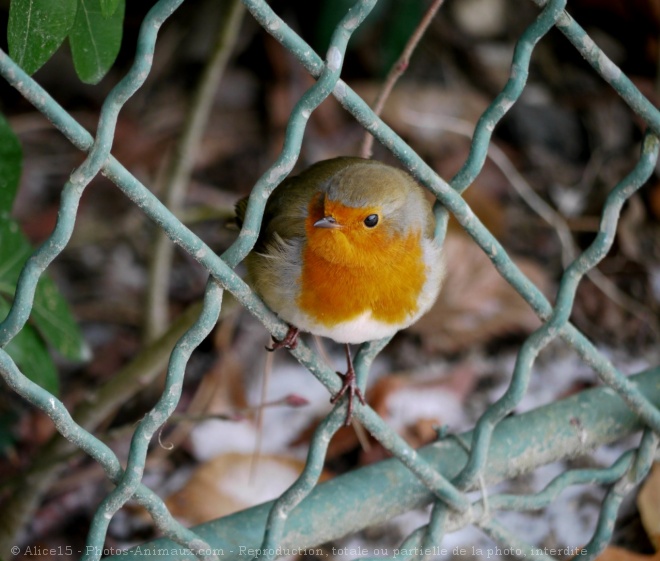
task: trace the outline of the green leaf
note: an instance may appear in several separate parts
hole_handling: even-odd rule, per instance
[[[5,118],[0,113],[0,213],[4,212],[10,213],[19,184],[22,165],[22,153],[21,146],[18,139]]]
[[[102,79],[114,62],[119,51],[122,35],[125,4],[125,0],[119,0],[116,8],[111,17],[104,17],[101,4],[102,0],[78,0],[78,7],[75,21],[70,33],[69,38],[75,68],[78,75],[83,82],[91,84],[96,84]],[[118,0],[105,0],[109,2]]]
[[[73,317],[66,301],[60,293],[52,279],[42,274],[36,289],[31,318],[31,322],[48,344],[52,345],[62,356],[72,360],[85,360],[89,358],[90,352],[83,338],[79,327]],[[0,214],[0,293],[12,297],[23,265],[32,252],[33,248],[14,220],[5,215]]]
[[[18,223],[9,217],[8,213],[4,212],[0,214],[0,293],[4,293],[9,295],[13,295],[15,288],[22,266],[32,252],[32,248],[29,242],[20,230]]]
[[[56,396],[59,391],[59,382],[56,368],[43,340],[32,326],[26,325],[7,345],[5,349],[22,371],[28,378]],[[0,317],[5,318],[11,306],[4,298],[0,296]]]
[[[71,360],[80,361],[89,359],[91,353],[74,318],[66,301],[51,278],[43,275],[37,286],[32,314],[31,318],[39,332],[61,355]]]
[[[53,54],[67,36],[74,23],[76,15],[77,0],[12,0],[10,5],[7,35],[9,54],[28,74],[32,74],[42,66]]]
[[[119,6],[120,0],[101,0],[101,8],[102,14],[104,18],[108,18],[112,16],[115,12],[118,6]]]

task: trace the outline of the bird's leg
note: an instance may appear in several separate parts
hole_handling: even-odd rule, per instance
[[[281,348],[294,349],[296,348],[298,342],[297,337],[298,339],[299,329],[296,327],[290,325],[287,333],[283,340],[278,340],[274,337],[272,337],[273,343],[271,347],[266,347],[266,351],[272,352],[277,350]]]
[[[347,408],[347,413],[345,422],[345,426],[350,425],[353,411],[353,399],[355,395],[364,406],[365,400],[363,394],[358,386],[355,371],[353,365],[350,348],[348,344],[345,344],[345,350],[347,362],[347,370],[345,374],[337,372],[343,380],[343,385],[337,394],[331,399],[331,403],[334,404],[345,394],[347,394],[348,403]]]

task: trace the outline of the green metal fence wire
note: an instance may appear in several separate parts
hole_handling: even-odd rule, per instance
[[[615,441],[632,432],[640,430],[644,425],[615,393],[606,388],[589,390],[524,414],[505,418],[495,429],[492,437],[488,469],[483,484],[494,484],[559,459],[575,457],[604,442]],[[382,462],[348,473],[316,486],[307,498],[291,512],[279,550],[285,552],[314,547],[362,528],[382,523],[400,514],[429,503],[433,496],[430,490],[397,459]],[[607,469],[565,471],[536,495],[493,495],[476,502],[463,514],[450,515],[446,531],[454,531],[468,524],[487,523],[491,512],[497,509],[521,511],[545,507],[570,486],[582,484],[611,484],[625,476],[637,454],[630,450]],[[245,558],[246,552],[262,549],[263,529],[274,503],[268,503],[195,527],[196,531],[229,559]],[[473,432],[441,440],[420,450],[419,454],[449,479],[455,478],[465,464]],[[631,378],[637,387],[655,403],[660,403],[659,367]],[[176,545],[162,538],[140,548],[143,553],[153,555],[158,552],[161,559],[172,561],[180,559]],[[398,558],[410,558],[400,552],[419,550],[425,529],[421,528],[400,546]]]
[[[283,151],[252,190],[243,227],[237,241],[220,257],[173,216],[158,199],[110,154],[118,114],[126,101],[147,80],[159,28],[184,0],[160,0],[147,15],[141,29],[135,64],[104,102],[94,138],[0,50],[0,74],[55,125],[74,145],[89,154],[63,187],[59,216],[54,232],[24,265],[10,312],[0,326],[0,346],[5,346],[23,328],[30,314],[38,278],[69,242],[82,192],[99,172],[107,177],[175,242],[210,271],[201,315],[172,350],[165,389],[156,405],[136,427],[125,469],[107,446],[73,421],[63,403],[26,378],[5,351],[0,349],[0,373],[10,388],[50,416],[60,433],[99,462],[115,486],[98,508],[91,524],[83,560],[100,559],[108,526],[115,513],[131,498],[145,506],[166,538],[120,557],[136,557],[156,551],[162,559],[276,558],[287,548],[313,546],[434,501],[430,522],[412,533],[395,553],[398,560],[431,557],[447,532],[474,523],[499,544],[524,556],[548,557],[502,526],[494,517],[493,511],[537,509],[546,505],[571,484],[611,484],[602,506],[599,524],[580,558],[593,559],[611,539],[616,513],[624,495],[649,472],[660,430],[660,370],[656,369],[629,379],[568,321],[579,282],[610,251],[622,205],[650,176],[658,160],[660,114],[565,11],[565,0],[535,1],[543,9],[517,42],[509,82],[478,121],[467,162],[449,183],[443,180],[339,78],[349,37],[368,15],[378,0],[357,0],[336,27],[324,61],[262,0],[242,0],[246,7],[263,28],[291,52],[317,80],[295,106],[288,123]],[[420,452],[410,448],[370,407],[358,405],[354,415],[395,458],[318,486],[328,442],[344,421],[345,404],[339,402],[316,430],[303,474],[277,501],[192,529],[183,528],[170,514],[161,500],[142,483],[149,442],[178,404],[187,360],[218,320],[224,290],[228,290],[277,337],[283,337],[287,328],[233,271],[255,244],[267,197],[292,170],[299,154],[306,123],[315,108],[331,94],[436,196],[437,238],[444,239],[449,211],[489,257],[499,272],[525,299],[545,323],[522,344],[507,392],[486,410],[471,433],[444,439]],[[558,28],[648,127],[638,164],[612,191],[604,204],[599,231],[591,245],[564,271],[554,307],[524,275],[460,196],[480,173],[495,125],[518,99],[525,86],[534,45],[553,27]],[[595,370],[605,386],[518,417],[506,418],[525,395],[538,352],[560,336]],[[466,493],[490,484],[642,429],[644,433],[639,448],[625,453],[607,470],[567,470],[536,495],[518,496],[499,494],[472,501]],[[339,379],[303,342],[291,353],[332,392],[338,391]],[[365,344],[355,357],[359,383],[364,389],[370,364],[388,341]]]

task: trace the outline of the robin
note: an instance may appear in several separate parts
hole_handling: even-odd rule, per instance
[[[345,343],[347,368],[340,391],[331,399],[332,404],[346,394],[348,401],[346,424],[350,424],[355,396],[364,404],[364,397],[357,384],[349,345],[388,337],[411,325],[431,307],[439,291],[443,275],[441,252],[433,237],[435,222],[431,207],[421,187],[404,171],[375,161],[352,157],[341,157],[318,162],[298,175],[286,179],[274,192],[267,202],[258,239],[253,250],[246,258],[247,281],[271,309],[290,326],[285,338],[266,349],[295,348],[300,330]],[[247,197],[236,204],[237,221],[241,226],[247,206]]]

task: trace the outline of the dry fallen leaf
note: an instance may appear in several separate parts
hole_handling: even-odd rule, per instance
[[[270,455],[261,456],[252,469],[253,455],[232,453],[220,455],[200,465],[185,485],[178,491],[168,497],[165,502],[171,513],[186,525],[199,524],[261,503],[276,498],[292,484],[303,470],[304,462],[290,457]]]
[[[641,488],[637,498],[637,504],[644,527],[648,536],[656,551],[660,551],[660,463],[656,462]]]
[[[659,552],[654,555],[648,555],[631,552],[616,546],[608,546],[596,559],[596,561],[658,561],[660,558]],[[580,558],[580,554],[572,559],[578,560]]]
[[[649,206],[651,214],[656,221],[660,221],[660,182],[656,181],[650,187],[648,192],[649,196]]]

